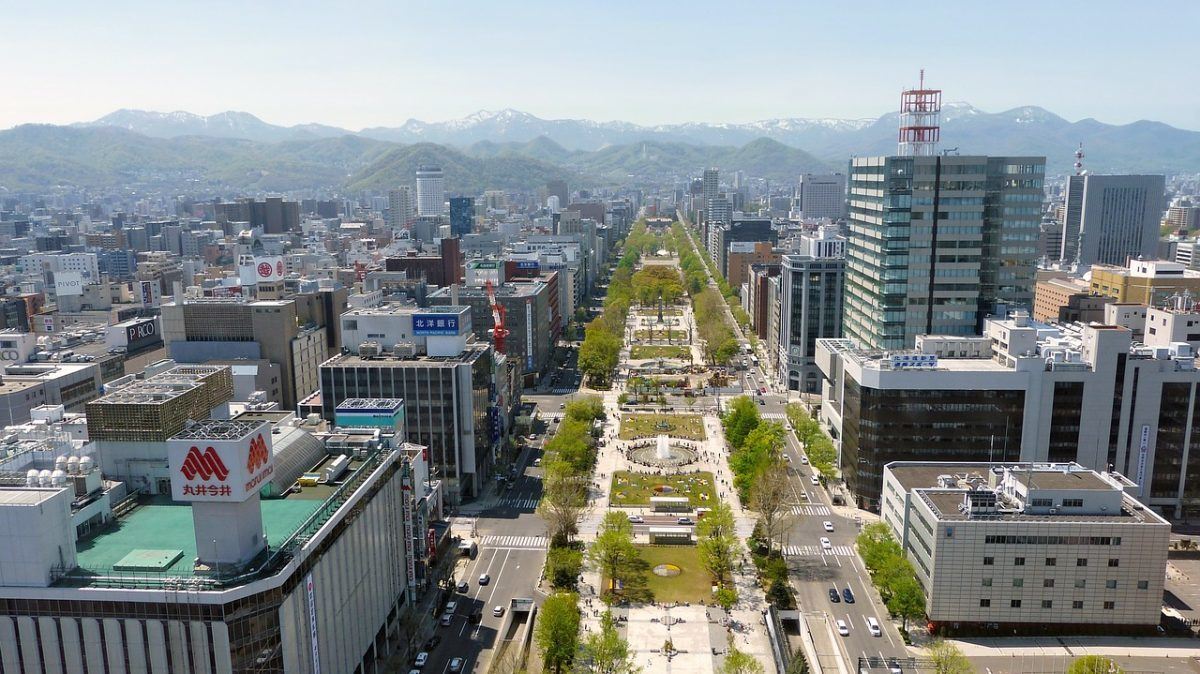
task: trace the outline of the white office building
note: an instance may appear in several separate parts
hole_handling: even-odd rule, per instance
[[[416,172],[416,183],[417,215],[421,217],[435,217],[443,215],[445,208],[445,190],[443,170],[439,167],[433,166],[419,166]]]
[[[844,218],[846,213],[846,174],[837,173],[833,174],[805,174],[800,177],[793,210],[799,210],[804,219],[823,219],[838,220]]]
[[[1170,524],[1132,496],[1136,486],[1120,474],[1088,470],[1074,463],[952,463],[900,461],[885,466],[882,520],[892,529],[926,594],[926,613],[936,632],[1009,635],[1019,631],[1033,634],[1097,632],[1107,634],[1153,633],[1160,621]]]
[[[1106,175],[1086,174],[1069,179],[1065,218],[1068,225],[1064,232],[1064,239],[1077,236],[1077,240],[1064,241],[1065,253],[1075,248],[1077,268],[1086,269],[1096,263],[1124,266],[1132,259],[1157,257],[1158,232],[1164,209],[1165,178],[1161,175]]]

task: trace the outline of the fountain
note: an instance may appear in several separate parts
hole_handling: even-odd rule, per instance
[[[669,441],[668,436],[664,434],[657,435],[656,457],[661,461],[669,461],[672,457],[671,447]]]

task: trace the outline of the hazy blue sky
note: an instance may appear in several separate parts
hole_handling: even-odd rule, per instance
[[[875,117],[896,107],[899,89],[915,82],[921,66],[948,101],[966,101],[992,113],[1025,104],[1039,105],[1072,120],[1090,116],[1114,124],[1149,118],[1200,130],[1200,90],[1197,86],[1195,31],[1200,22],[1200,1],[1038,0],[932,2],[690,2],[626,1],[374,2],[353,3],[224,1],[196,2],[130,1],[30,3],[0,0],[3,29],[0,76],[0,129],[24,122],[62,123],[93,119],[121,107],[209,114],[229,109],[249,111],[273,123],[321,122],[351,128],[399,124],[411,117],[433,121],[463,116],[480,109],[517,108],[545,118],[619,119],[648,124],[690,121],[739,122],[778,117]]]

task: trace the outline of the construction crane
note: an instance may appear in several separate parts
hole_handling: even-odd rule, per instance
[[[492,311],[494,326],[491,331],[493,344],[494,348],[497,353],[505,353],[505,339],[508,335],[509,331],[505,326],[505,308],[496,301],[494,285],[491,280],[488,280],[485,285],[488,300]]]

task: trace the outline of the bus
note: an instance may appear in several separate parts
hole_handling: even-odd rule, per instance
[[[759,359],[756,355],[752,355],[751,354],[750,359],[751,362],[754,367],[758,367],[759,365]]]

